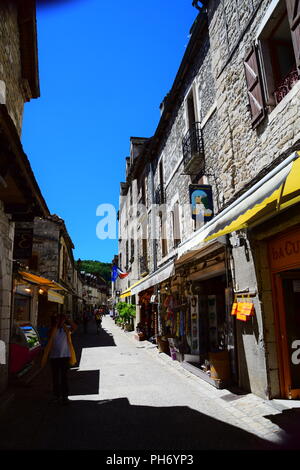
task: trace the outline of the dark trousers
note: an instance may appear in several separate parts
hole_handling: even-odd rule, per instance
[[[96,325],[97,333],[99,333],[99,329],[100,331],[102,321],[100,320],[96,320]]]
[[[62,397],[63,398],[67,398],[69,394],[68,381],[69,357],[62,358],[52,358],[51,361],[52,372],[53,386],[53,391],[54,395],[58,398]]]

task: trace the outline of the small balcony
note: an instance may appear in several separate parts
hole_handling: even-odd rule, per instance
[[[201,128],[199,122],[195,122],[190,128],[184,137],[182,141],[183,152],[184,174],[203,176],[205,172],[205,165],[204,150],[202,133]]]

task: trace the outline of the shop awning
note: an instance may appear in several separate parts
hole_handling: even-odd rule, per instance
[[[152,274],[143,279],[143,282],[139,283],[140,284],[135,287],[132,286],[131,292],[133,293],[130,295],[134,295],[151,287],[161,283],[175,274],[174,261],[173,259],[172,261],[161,267]]]
[[[252,225],[263,218],[266,214],[269,216],[300,201],[300,193],[299,152],[295,152],[283,162],[257,183],[227,208],[216,216],[210,221],[196,231],[186,240],[179,245],[177,251],[177,258],[176,265],[186,262],[198,253],[210,248],[209,242],[217,238],[219,243],[226,244],[226,234],[246,227]]]
[[[68,290],[62,286],[58,283],[37,275],[29,273],[30,272],[19,271],[19,273],[23,279],[31,283],[41,286],[41,287],[50,288],[57,290]]]
[[[282,164],[277,170],[275,169],[272,176],[268,175],[250,189],[240,198],[222,214],[218,218],[210,227],[209,232],[205,238],[205,242],[232,232],[253,226],[261,221],[266,217],[274,215],[292,205],[300,202],[300,164],[299,151],[287,159],[289,163],[285,165]]]
[[[134,295],[134,293],[132,293],[132,289],[141,283],[146,279],[149,277],[147,276],[139,280],[135,283],[133,284],[124,291],[121,293],[120,298],[124,298],[128,297],[132,295]]]
[[[177,259],[175,262],[175,266],[177,267],[181,265],[186,264],[190,262],[210,254],[219,249],[224,249],[224,245],[226,245],[226,237],[222,237],[217,240],[213,240],[210,242],[204,242],[204,239],[200,242],[193,238],[192,242],[182,246],[178,251]]]
[[[48,301],[57,303],[62,304],[64,304],[64,296],[50,289],[49,289],[47,294],[48,296]]]

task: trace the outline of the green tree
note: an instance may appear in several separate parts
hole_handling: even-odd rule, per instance
[[[106,282],[110,282],[111,280],[111,264],[95,260],[77,260],[77,267],[78,267],[80,271],[84,271],[88,273],[101,276]]]

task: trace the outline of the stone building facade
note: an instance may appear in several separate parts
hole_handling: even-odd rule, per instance
[[[120,214],[121,237],[119,256],[124,253],[123,229],[130,220],[128,209],[133,204],[128,195],[127,188],[143,188],[147,207],[143,217],[148,220],[144,250],[147,254],[148,270],[144,278],[139,270],[120,283],[121,297],[128,300],[135,295],[137,306],[145,311],[146,323],[152,322],[151,335],[159,336],[164,321],[178,324],[172,332],[179,338],[177,348],[184,366],[191,369],[195,361],[204,379],[218,386],[229,377],[240,387],[266,398],[280,397],[297,398],[300,394],[297,348],[300,333],[295,311],[297,302],[300,262],[298,253],[299,241],[299,181],[297,177],[300,130],[299,123],[299,86],[300,14],[298,2],[285,0],[228,1],[213,0],[205,2],[191,30],[191,38],[171,89],[161,105],[161,117],[153,137],[145,141],[136,161],[127,161],[127,180],[121,186],[125,197]],[[191,207],[192,189],[212,192],[211,216],[195,217]],[[233,304],[240,310],[245,303],[255,314],[241,320],[241,315],[231,316]],[[203,211],[203,199],[198,197],[195,213]],[[176,301],[172,308],[168,307],[170,292]],[[222,361],[224,368],[219,375],[215,373]],[[166,207],[157,209],[152,204],[164,203]],[[141,222],[140,217],[136,219],[137,232]],[[140,240],[136,239],[136,250],[141,246]],[[196,301],[196,311],[190,304]],[[136,201],[142,195],[138,191]]]
[[[107,306],[108,296],[108,290],[106,281],[99,275],[88,273],[81,271],[80,273],[80,277],[82,285],[82,308],[90,311],[101,306]]]
[[[12,276],[12,260],[13,238],[14,234],[13,225],[7,217],[3,210],[3,204],[1,201],[0,218],[0,250],[1,256],[0,267],[0,303],[1,307],[0,326],[1,337],[0,338],[1,345],[0,378],[0,388],[2,391],[6,384],[8,369],[7,371],[8,352],[8,348],[10,332],[11,300]]]
[[[140,233],[141,230],[140,225],[135,223],[138,211],[142,201],[142,189],[138,186],[138,182],[136,178],[132,178],[131,171],[139,160],[145,144],[149,139],[132,137],[130,140],[130,157],[126,157],[126,182],[120,184],[119,215],[119,248],[118,265],[121,270],[129,274],[128,277],[118,279],[114,289],[124,291],[131,284],[139,280],[142,273],[148,272],[148,256],[143,258],[142,243]],[[142,269],[143,262],[145,264]]]
[[[29,258],[18,258],[18,262],[27,267],[30,272],[48,280],[56,282],[61,290],[56,293],[41,290],[38,296],[37,311],[33,313],[31,319],[34,325],[38,325],[49,326],[51,314],[61,312],[78,316],[78,309],[82,310],[78,304],[83,295],[79,296],[78,285],[78,274],[73,255],[74,246],[63,220],[56,215],[52,215],[43,218],[38,216],[31,222],[16,222],[16,231],[22,233],[26,230],[32,230],[32,247]]]
[[[227,207],[242,194],[273,172],[278,175],[281,169],[280,164],[285,164],[290,156],[293,160],[300,143],[299,111],[299,6],[294,1],[256,1],[250,5],[246,2],[240,2],[240,8],[234,8],[233,2],[208,2],[209,29],[212,50],[221,51],[214,55],[214,73],[218,121],[218,150],[221,178],[217,183],[224,198],[223,207]],[[233,277],[235,292],[252,292],[256,313],[256,324],[242,326],[237,322],[237,335],[240,374],[240,382],[244,388],[249,388],[259,395],[270,398],[275,396],[294,397],[300,394],[291,383],[291,376],[284,375],[283,369],[295,369],[288,358],[293,353],[289,345],[279,337],[279,326],[287,323],[287,313],[279,315],[275,306],[278,300],[274,291],[274,274],[270,273],[271,264],[267,254],[271,239],[290,230],[291,237],[299,222],[295,215],[298,211],[297,204],[293,203],[289,211],[279,213],[269,210],[268,222],[248,224],[248,229],[240,232],[243,241],[237,240],[236,234],[229,235],[232,254]]]
[[[0,30],[0,55],[1,59],[0,74],[0,103],[5,105],[19,135],[21,134],[24,103],[33,98],[39,97],[39,86],[37,53],[36,32],[35,1],[32,0],[23,2],[8,0],[1,1],[0,12],[1,21]]]
[[[8,367],[9,340],[11,328],[13,256],[14,226],[16,220],[31,220],[35,215],[44,216],[49,214],[48,209],[32,172],[29,162],[20,142],[20,138],[24,103],[39,96],[39,84],[37,54],[36,21],[35,2],[15,2],[8,0],[3,0],[0,6],[0,138],[0,253],[1,260],[0,275],[0,338],[1,344],[0,379],[0,392],[4,389],[7,383]]]

